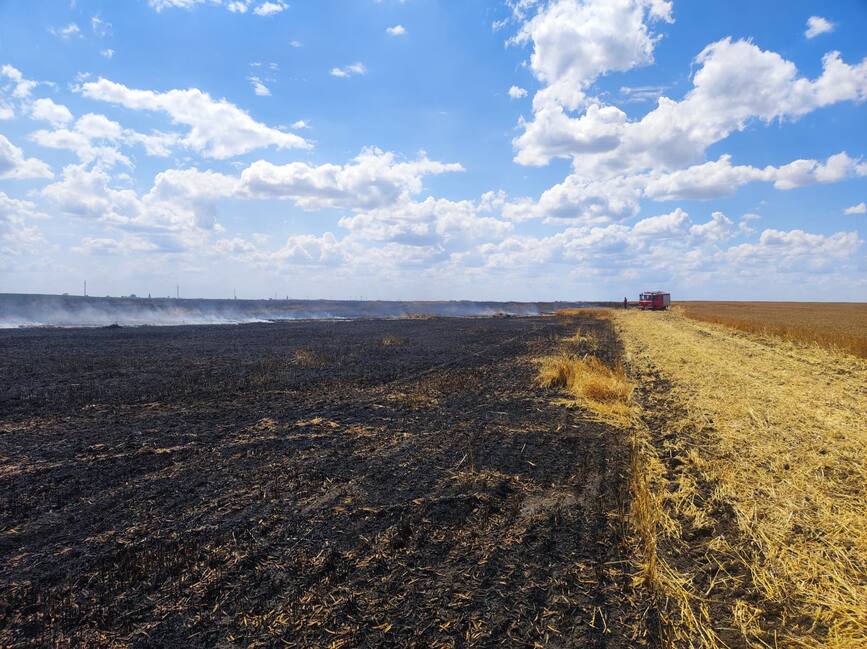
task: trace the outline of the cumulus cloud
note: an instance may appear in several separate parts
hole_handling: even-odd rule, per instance
[[[429,197],[420,202],[405,201],[399,204],[360,212],[350,217],[343,217],[338,223],[357,237],[376,242],[389,242],[412,246],[449,246],[484,239],[499,239],[514,228],[512,224],[490,216],[484,216],[485,207],[482,202],[465,201],[454,201]]]
[[[224,99],[216,100],[200,89],[172,90],[165,92],[133,89],[100,77],[98,81],[83,83],[79,90],[84,96],[138,110],[165,112],[175,124],[189,126],[186,136],[179,139],[179,143],[207,157],[223,159],[243,154],[259,148],[274,146],[282,149],[311,147],[310,143],[296,134],[284,132],[256,121],[246,112]]]
[[[862,202],[844,209],[844,214],[847,215],[863,214],[867,213],[867,203]]]
[[[24,78],[22,73],[14,67],[5,63],[0,69],[0,74],[13,82],[12,92],[12,96],[19,99],[25,99],[29,97],[33,90],[38,84],[38,82]]]
[[[705,223],[692,225],[689,231],[691,235],[703,241],[712,242],[719,242],[731,238],[735,232],[735,228],[731,219],[721,212],[712,212],[711,219]]]
[[[538,200],[523,199],[506,204],[503,208],[503,214],[508,218],[519,221],[535,218],[541,218],[551,222],[576,221],[586,223],[603,223],[613,220],[622,220],[637,215],[640,207],[641,185],[638,179],[625,177],[614,177],[597,180],[589,180],[573,174],[568,176],[560,183],[544,191]]]
[[[366,148],[347,165],[326,164],[315,166],[300,162],[278,165],[262,160],[253,163],[241,173],[241,186],[244,193],[252,197],[289,199],[304,209],[341,208],[371,209],[391,204],[421,192],[423,175],[463,171],[461,164],[433,161],[424,156],[412,161],[400,161],[395,154],[374,148]]]
[[[853,175],[867,175],[867,166],[859,164],[857,160],[850,158],[844,151],[828,158],[826,162],[822,163],[815,160],[798,160],[776,169],[770,168],[775,187],[779,189],[792,189],[815,183],[826,183],[837,182]]]
[[[518,151],[514,161],[524,165],[542,166],[548,163],[552,157],[568,157],[610,151],[616,148],[620,142],[627,115],[617,107],[592,104],[580,118],[570,118],[559,105],[551,104],[536,110],[532,121],[527,122],[521,119],[519,123],[525,131],[512,142]]]
[[[133,166],[131,160],[119,149],[123,146],[142,145],[148,155],[164,157],[169,155],[172,147],[176,145],[179,138],[173,134],[157,132],[146,134],[123,128],[120,124],[102,115],[89,113],[79,118],[73,126],[65,126],[66,122],[57,125],[54,130],[38,130],[31,134],[31,139],[41,146],[48,148],[73,151],[82,163],[96,163],[107,168],[119,164],[129,167]]]
[[[617,147],[593,160],[577,161],[583,168],[598,167],[617,169],[675,168],[697,161],[709,146],[744,128],[753,120],[765,121],[795,119],[818,108],[843,101],[863,101],[867,96],[867,59],[856,65],[847,65],[836,51],[824,56],[822,74],[813,81],[799,76],[795,65],[774,52],[766,51],[747,41],[735,41],[727,38],[706,47],[695,60],[699,67],[693,78],[693,87],[681,102],[661,97],[657,107],[637,122],[625,123]]]
[[[334,67],[330,70],[330,74],[336,77],[343,78],[355,75],[362,75],[366,74],[367,70],[366,66],[360,62],[341,67]]]
[[[252,265],[268,269],[311,266],[309,267],[334,266],[352,261],[347,240],[338,240],[330,231],[320,235],[292,235],[287,238],[284,244],[274,250],[265,250],[254,242],[238,237],[220,239],[215,242],[211,251],[220,257],[230,257]]]
[[[31,107],[31,116],[35,119],[49,122],[54,126],[61,126],[73,120],[73,115],[66,106],[55,103],[51,98],[41,98],[34,101]]]
[[[819,16],[810,16],[807,21],[807,28],[805,32],[805,37],[811,39],[823,33],[829,33],[834,30],[835,26],[831,21]]]
[[[806,266],[815,269],[826,267],[833,261],[849,258],[856,253],[863,243],[856,232],[839,232],[829,235],[809,233],[799,229],[784,231],[773,229],[766,229],[761,234],[757,242],[741,244],[728,249],[725,253],[725,258],[734,264],[749,266],[769,266],[778,270],[800,270]]]
[[[719,159],[672,172],[664,172],[649,175],[644,195],[657,200],[696,199],[711,199],[731,194],[745,184],[756,181],[773,182],[775,189],[789,190],[817,183],[831,183],[858,175],[867,175],[867,166],[852,158],[845,151],[830,156],[823,162],[811,159],[800,159],[778,167],[772,166],[758,168],[747,165],[731,165],[731,155],[722,155]]]
[[[621,71],[652,62],[655,39],[645,23],[657,20],[671,21],[671,3],[651,0],[556,0],[547,4],[522,26],[511,42],[521,44],[532,42],[533,50],[530,60],[530,69],[545,86],[534,98],[534,107],[539,108],[553,102],[571,111],[584,103],[584,91],[599,75],[613,71]]]
[[[37,251],[43,240],[43,236],[34,221],[48,218],[31,202],[12,198],[0,191],[0,268],[5,267],[12,257],[17,257],[27,253],[33,253]]]
[[[123,189],[113,186],[111,177],[104,169],[82,165],[66,165],[61,179],[44,187],[40,194],[54,211],[69,216],[98,222],[109,228],[128,232],[149,242],[153,250],[163,252],[178,252],[205,245],[210,236],[223,230],[216,220],[215,198],[232,193],[235,180],[216,174],[194,170],[174,170],[158,174],[150,191],[141,196],[131,189]],[[120,250],[115,244],[97,241],[103,253]]]
[[[399,24],[386,28],[387,33],[393,36],[402,36],[407,34],[407,31],[402,25]]]
[[[508,93],[509,97],[513,99],[520,99],[526,97],[528,93],[526,89],[514,85],[509,88]]]
[[[44,162],[36,158],[26,158],[21,149],[16,146],[0,133],[0,179],[28,179],[53,178],[53,173],[50,167]]]
[[[105,171],[98,168],[88,169],[83,165],[68,165],[63,170],[62,179],[43,188],[41,194],[51,206],[66,214],[83,218],[100,219],[118,224],[134,222],[141,218],[143,211],[140,201],[133,190],[120,190],[110,187],[110,177]]]
[[[578,84],[576,78],[591,78],[607,69],[624,69],[648,60],[654,40],[638,22],[645,15],[640,7],[613,3],[632,18],[633,47],[616,51],[623,59],[611,58],[606,47],[594,48],[595,55],[571,53],[568,62],[577,56],[582,65],[557,64],[558,58],[546,53],[570,33],[567,24],[547,23],[545,31],[530,26],[548,13],[546,9],[525,25],[520,35],[535,42],[533,58],[541,61],[531,67],[547,85],[535,96],[533,120],[521,122],[525,132],[514,141],[517,163],[538,165],[545,164],[553,157],[572,157],[577,168],[592,173],[680,167],[698,161],[709,146],[746,127],[752,121],[793,120],[821,107],[844,101],[863,101],[867,96],[867,59],[853,66],[844,62],[837,51],[824,55],[822,75],[813,80],[799,76],[796,66],[775,52],[763,50],[751,42],[726,38],[708,45],[696,56],[692,88],[681,101],[660,97],[656,108],[632,123],[616,108],[607,106],[606,128],[598,143],[591,110],[601,111],[597,103],[584,95],[588,83]],[[569,111],[589,103],[589,107],[582,115],[572,116]],[[576,139],[575,132],[586,131],[590,134]],[[605,38],[607,47],[618,41]],[[571,52],[571,40],[564,51]],[[590,47],[589,41],[579,47]]]
[[[275,1],[270,1],[262,3],[255,8],[253,12],[259,16],[270,16],[281,12],[288,8],[288,5],[280,0]]]

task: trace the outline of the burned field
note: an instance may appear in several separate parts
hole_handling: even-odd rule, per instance
[[[238,326],[0,332],[3,381],[0,402],[0,646],[334,646],[470,646],[643,647],[640,617],[646,606],[633,600],[623,540],[629,458],[627,434],[555,403],[556,391],[534,387],[535,359],[574,331],[576,322],[551,317],[288,323]],[[609,323],[586,318],[579,324],[597,340],[596,356],[610,363],[620,355]]]

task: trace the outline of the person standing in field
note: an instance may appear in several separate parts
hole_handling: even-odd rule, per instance
[[[628,298],[626,297],[624,297],[623,304],[623,308],[626,309],[628,308]]]

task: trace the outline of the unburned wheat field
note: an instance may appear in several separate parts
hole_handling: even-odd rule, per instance
[[[694,319],[722,324],[753,333],[775,335],[795,342],[816,344],[845,351],[867,358],[867,303],[745,302],[717,302],[695,301],[691,302],[679,302],[677,307],[685,314]]]

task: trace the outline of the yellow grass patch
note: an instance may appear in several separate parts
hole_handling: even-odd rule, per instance
[[[595,336],[590,332],[584,332],[580,327],[574,335],[566,339],[567,342],[574,343],[583,349],[585,349],[594,352],[598,349],[599,343]]]
[[[642,450],[648,459],[635,479],[650,481],[646,506],[657,534],[673,538],[713,521],[723,506],[733,512],[737,534],[697,540],[707,555],[725,556],[727,569],[719,573],[718,580],[734,580],[740,574],[748,596],[730,600],[728,620],[750,646],[867,648],[867,362],[850,355],[776,339],[764,338],[689,319],[677,313],[645,313],[634,311],[614,313],[614,320],[624,342],[630,367],[646,376],[657,370],[671,385],[671,397],[684,408],[682,418],[666,423],[666,436],[672,439],[665,453],[677,452],[691,471],[680,474],[671,493],[657,490],[665,476],[660,476],[658,449],[648,445]],[[708,619],[707,592],[694,592],[688,573],[680,591],[690,595],[681,608],[686,625],[691,615],[700,628],[726,622]],[[693,646],[717,646],[714,636],[697,638]],[[691,476],[698,476],[711,492],[701,492]],[[670,575],[674,587],[681,577]]]
[[[587,408],[602,419],[616,423],[628,423],[635,414],[631,398],[634,387],[621,368],[611,369],[594,356],[578,357],[570,354],[562,353],[542,358],[538,362],[537,383],[543,387],[552,387],[561,388],[570,395],[576,404]]]

